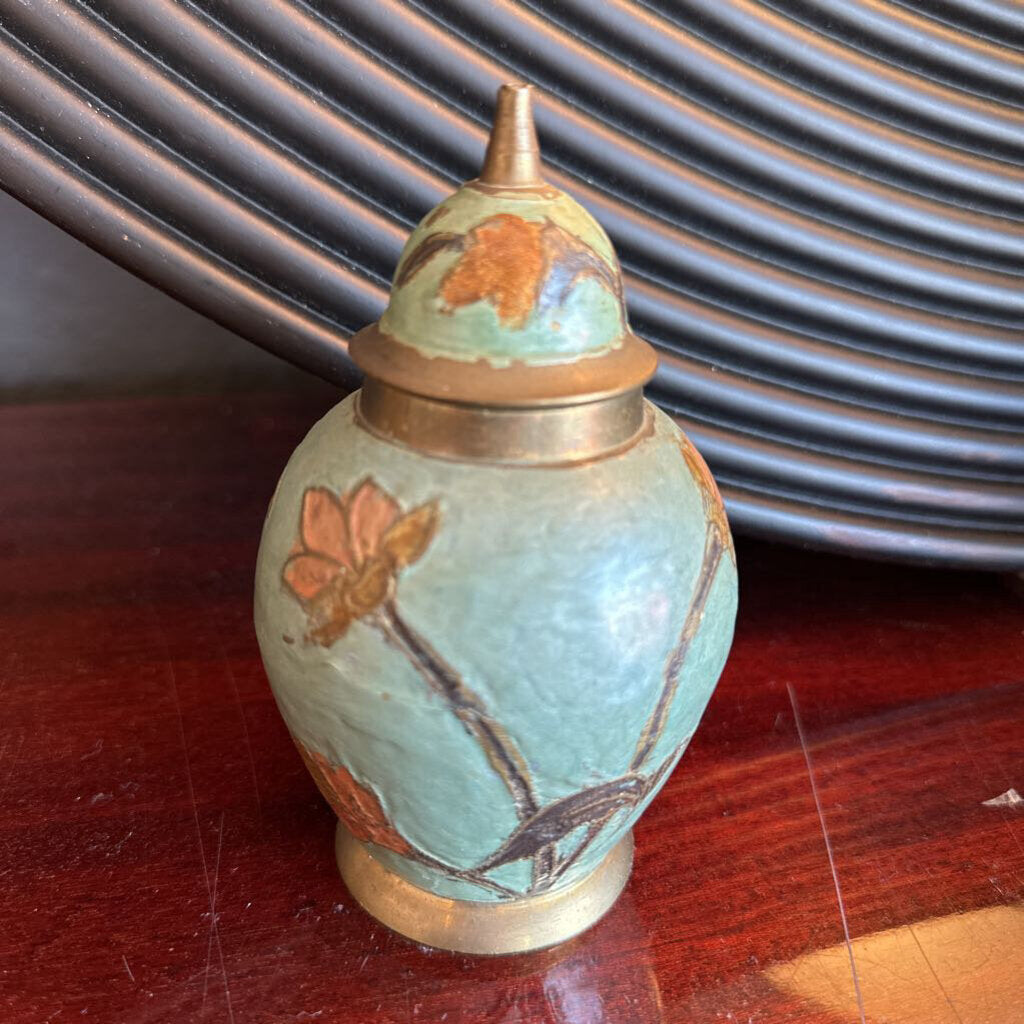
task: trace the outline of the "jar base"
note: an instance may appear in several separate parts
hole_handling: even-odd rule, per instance
[[[368,846],[353,837],[339,822],[336,837],[336,855],[340,873],[349,890],[366,911],[386,926],[415,942],[450,951],[482,955],[497,955],[526,952],[552,946],[574,937],[592,926],[612,907],[628,879],[632,867],[633,839],[630,831],[588,875],[568,887],[552,892],[501,902],[458,900],[439,896],[410,883],[375,858]]]

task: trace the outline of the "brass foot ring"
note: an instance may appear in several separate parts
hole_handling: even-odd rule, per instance
[[[633,852],[632,833],[628,833],[590,874],[570,886],[550,893],[501,902],[455,900],[437,895],[413,885],[377,860],[369,849],[339,824],[336,839],[336,854],[340,873],[352,895],[368,913],[391,929],[416,942],[447,950],[472,954],[495,955],[525,952],[544,948],[566,941],[591,927],[612,907],[629,877]]]

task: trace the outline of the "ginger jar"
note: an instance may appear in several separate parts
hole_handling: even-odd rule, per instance
[[[312,776],[338,816],[336,856],[348,889],[372,915],[415,941],[466,952],[504,953],[552,945],[585,929],[611,907],[630,874],[633,825],[680,759],[713,691],[731,643],[738,587],[731,539],[720,496],[701,458],[672,420],[643,399],[641,388],[656,368],[655,352],[628,329],[619,264],[607,235],[581,205],[543,180],[527,86],[502,86],[483,172],[434,209],[413,232],[399,262],[386,313],[351,341],[351,356],[367,374],[364,386],[317,423],[289,460],[267,515],[256,569],[255,618],[261,652],[278,705]]]

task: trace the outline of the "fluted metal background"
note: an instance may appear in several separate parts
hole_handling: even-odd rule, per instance
[[[479,167],[495,86],[514,76],[543,89],[536,118],[552,178],[589,207],[611,233],[626,268],[633,326],[661,349],[662,365],[651,394],[675,414],[717,472],[736,530],[882,557],[985,568],[1024,567],[1024,7],[1004,0],[797,0],[769,3],[752,0],[491,0],[80,0],[0,0],[0,185],[114,260],[262,346],[333,380],[351,374],[343,337],[379,315],[404,237],[425,211]]]

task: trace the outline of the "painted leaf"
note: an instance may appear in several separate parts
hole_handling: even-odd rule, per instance
[[[347,607],[353,618],[357,619],[377,609],[390,595],[394,586],[394,576],[392,568],[385,558],[375,558],[365,564],[361,573],[346,590],[345,599]]]
[[[438,503],[434,501],[417,507],[394,523],[381,539],[381,551],[388,556],[397,568],[403,568],[419,560],[426,551],[436,532],[440,520]]]
[[[301,518],[301,535],[305,549],[309,552],[326,556],[349,568],[355,568],[344,510],[339,499],[326,488],[308,488],[304,494]]]
[[[705,492],[717,497],[719,492],[716,484],[705,461],[693,444],[684,437],[680,437],[679,444],[681,453],[691,474]]]
[[[321,792],[342,822],[355,838],[365,842],[371,842],[400,854],[408,856],[416,853],[410,844],[400,835],[387,817],[376,795],[368,789],[360,785],[343,765],[332,766],[321,753],[307,749],[302,743],[295,741],[301,756]]]
[[[435,256],[444,251],[461,251],[464,244],[464,235],[447,232],[439,232],[426,238],[407,256],[398,269],[394,281],[393,288],[398,289],[410,281]]]
[[[642,776],[631,774],[575,793],[548,804],[520,825],[498,851],[477,867],[477,871],[487,871],[512,862],[531,857],[543,848],[563,839],[580,826],[603,820],[621,808],[635,806],[647,792],[647,780]]]
[[[545,224],[541,234],[541,238],[547,269],[543,285],[537,300],[537,309],[546,310],[562,307],[573,290],[582,280],[591,279],[596,281],[622,303],[621,276],[589,247],[562,227],[548,220]]]
[[[400,510],[397,502],[368,477],[352,493],[347,503],[349,536],[356,562],[360,564],[376,552],[383,535],[399,516]]]
[[[308,601],[316,598],[344,568],[333,560],[320,555],[300,553],[289,558],[285,566],[283,575],[287,584],[300,599]]]
[[[700,490],[706,514],[716,530],[722,543],[726,548],[735,565],[736,558],[723,501],[716,483],[705,461],[693,444],[686,437],[680,437],[679,445],[681,453],[693,478],[697,483]]]
[[[521,329],[534,307],[539,291],[545,263],[540,238],[542,225],[510,214],[498,214],[480,223],[466,235],[464,254],[446,275],[440,289],[441,297],[451,310],[480,301],[488,301],[493,305],[501,324]]]
[[[344,635],[354,620],[353,616],[345,606],[339,606],[330,613],[322,616],[315,620],[320,623],[310,630],[309,638],[324,647],[329,647]]]

